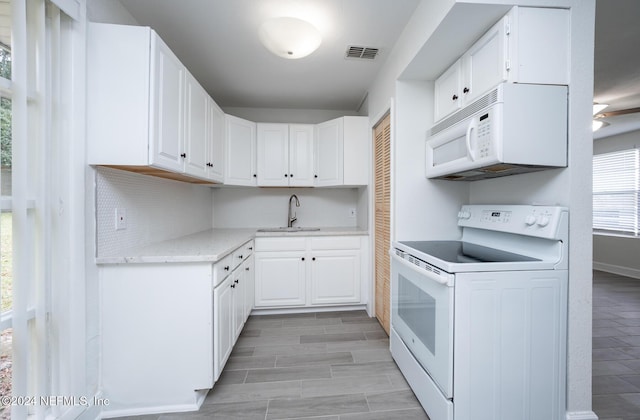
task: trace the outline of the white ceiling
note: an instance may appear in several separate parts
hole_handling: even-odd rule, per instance
[[[120,0],[139,23],[154,28],[222,107],[249,107],[357,110],[387,56],[420,0]],[[594,78],[594,101],[609,104],[608,111],[640,107],[640,56],[637,52],[640,44],[640,0],[597,0]],[[315,24],[324,36],[320,49],[310,56],[299,60],[288,60],[271,55],[259,42],[257,32],[261,23],[270,18],[285,15],[303,18]],[[640,114],[606,118],[611,125],[596,132],[596,137],[605,137],[619,132],[640,128]],[[344,54],[348,44],[380,48],[382,52],[374,62],[345,60]]]
[[[250,107],[357,110],[391,49],[420,0],[174,0],[120,0],[125,7],[141,25],[149,26],[156,30],[163,39],[221,107]],[[279,16],[298,17],[309,21],[320,30],[324,38],[318,50],[308,57],[296,60],[283,59],[268,52],[260,43],[257,35],[259,26],[270,18]],[[346,60],[344,55],[349,45],[380,48],[381,52],[374,61]]]

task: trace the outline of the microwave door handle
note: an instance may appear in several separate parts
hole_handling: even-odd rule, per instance
[[[396,255],[394,251],[390,250],[389,252],[392,258],[395,262],[399,263],[423,276],[427,277],[428,279],[436,282],[443,285],[449,285],[450,279],[440,277],[430,272],[420,268],[404,259]]]
[[[475,161],[476,157],[475,155],[475,151],[472,147],[471,143],[471,139],[472,135],[476,135],[476,131],[477,126],[476,119],[472,118],[467,128],[466,135],[466,145],[469,158],[470,157],[471,161]]]

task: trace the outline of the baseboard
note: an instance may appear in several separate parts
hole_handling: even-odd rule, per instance
[[[610,264],[602,263],[593,261],[593,269],[596,270],[610,273],[630,277],[640,279],[640,270],[632,268]]]
[[[598,420],[598,416],[592,411],[580,411],[578,412],[567,412],[566,419],[569,420]]]
[[[324,312],[344,311],[367,310],[367,305],[358,305],[327,306],[319,307],[306,307],[288,308],[266,309],[255,308],[251,311],[251,315],[268,315],[291,314],[301,313]]]

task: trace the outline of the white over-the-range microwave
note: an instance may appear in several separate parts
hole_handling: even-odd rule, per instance
[[[568,91],[566,86],[502,83],[487,94],[432,127],[427,134],[426,149],[426,177],[470,181],[567,166],[567,144],[568,134],[567,125]]]

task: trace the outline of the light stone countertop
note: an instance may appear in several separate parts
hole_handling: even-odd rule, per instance
[[[317,231],[281,232],[257,232],[257,228],[241,229],[212,229],[177,238],[156,243],[141,247],[123,250],[119,256],[103,256],[95,258],[97,264],[157,263],[217,262],[248,241],[258,237],[277,237],[332,236],[368,235],[368,230],[356,227],[324,227]]]

